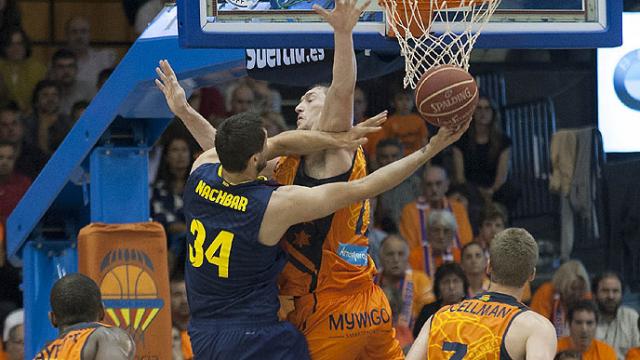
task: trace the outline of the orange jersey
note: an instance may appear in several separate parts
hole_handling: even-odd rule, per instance
[[[601,341],[594,339],[589,347],[586,351],[582,353],[582,360],[616,360],[617,358],[616,354],[613,348],[607,344]],[[569,336],[558,339],[557,353],[566,350],[576,350],[573,346],[571,338]]]
[[[484,359],[488,360],[511,359],[506,352],[504,341],[508,329],[513,319],[520,314],[528,310],[526,306],[520,303],[510,296],[498,293],[487,293],[478,297],[443,307],[432,317],[430,326],[428,355],[428,359]]]
[[[369,204],[366,200],[351,205],[321,219],[292,226],[283,237],[282,245],[289,255],[289,259],[280,277],[280,291],[282,295],[300,296],[318,291],[333,291],[343,293],[348,283],[350,289],[356,291],[361,287],[371,284],[376,269],[372,259],[368,255],[368,240],[366,234],[369,222]],[[366,162],[363,151],[360,147],[355,154],[351,169],[342,175],[322,180],[310,178],[304,172],[304,158],[293,156],[282,158],[275,171],[276,180],[282,184],[288,185],[292,184],[312,187],[327,183],[356,180],[366,176]]]
[[[181,350],[183,357],[184,360],[192,360],[194,356],[191,344],[190,338],[187,331],[185,330],[184,330],[180,332],[181,340]]]
[[[426,230],[430,207],[422,197],[416,201],[410,203],[405,206],[402,212],[399,228],[401,235],[406,239],[410,249],[421,246],[427,239],[427,228]],[[461,248],[473,240],[473,234],[467,211],[463,204],[457,200],[449,199],[445,199],[443,209],[449,210],[455,217],[458,228],[454,241],[454,246]]]
[[[89,337],[100,327],[108,327],[108,325],[97,323],[81,323],[71,327],[68,329],[56,339],[48,344],[35,356],[34,360],[82,360],[82,351]]]
[[[391,115],[386,122],[382,125],[385,134],[385,138],[398,138],[404,146],[404,156],[408,155],[418,150],[425,145],[426,145],[428,137],[428,130],[424,120],[418,115],[418,114],[412,113],[413,114],[401,115]]]

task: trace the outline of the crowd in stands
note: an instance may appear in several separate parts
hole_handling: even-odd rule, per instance
[[[486,270],[491,239],[509,224],[508,212],[517,204],[520,189],[508,179],[512,140],[501,131],[500,110],[488,97],[481,97],[469,131],[443,155],[392,190],[370,200],[369,251],[379,271],[374,281],[384,289],[390,303],[398,338],[404,348],[408,349],[422,326],[440,307],[482,294],[491,285]],[[0,0],[0,228],[23,195],[117,65],[116,53],[110,49],[91,48],[91,25],[86,18],[72,17],[65,26],[65,45],[57,50],[46,64],[33,57],[29,37],[22,27],[15,0]],[[578,260],[570,260],[559,266],[551,281],[541,284],[532,294],[531,283],[523,295],[523,301],[554,324],[558,337],[558,359],[640,359],[640,334],[637,311],[621,305],[624,288],[620,277],[611,271],[592,279]],[[171,275],[171,308],[174,330],[174,359],[191,359],[192,354],[186,330],[189,316],[184,279],[180,270],[184,266],[186,226],[183,211],[182,193],[193,161],[201,151],[178,120],[174,122],[150,152],[149,186],[151,217],[165,227]],[[189,102],[215,126],[227,116],[247,111],[259,112],[270,137],[289,129],[282,112],[282,95],[266,82],[245,78],[227,84],[196,90]],[[424,146],[433,132],[415,112],[412,92],[399,89],[391,100],[392,112],[381,131],[372,135],[364,147],[372,172]],[[0,359],[23,359],[23,326],[22,300],[19,288],[19,270],[6,263],[3,243],[0,247],[0,312],[3,338]],[[354,102],[354,124],[367,118],[368,102],[365,91],[357,87]],[[135,19],[138,31],[144,27],[161,2],[147,1]]]

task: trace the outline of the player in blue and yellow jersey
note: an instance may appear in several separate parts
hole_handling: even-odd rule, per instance
[[[118,360],[133,359],[135,352],[135,344],[127,332],[121,329],[100,323],[104,316],[100,290],[93,280],[82,274],[74,273],[63,277],[56,282],[51,291],[50,299],[52,311],[49,316],[52,323],[59,331],[58,338],[49,343],[35,356],[34,360]]]
[[[535,240],[525,229],[511,228],[498,233],[490,244],[490,261],[488,266],[491,282],[488,291],[475,297],[456,304],[443,307],[427,321],[407,356],[407,360],[445,359],[528,360],[536,359],[545,360],[553,359],[556,349],[556,339],[554,327],[546,318],[532,311],[520,302],[525,286],[534,279],[538,253],[538,248]]]
[[[279,244],[281,238],[292,225],[326,217],[339,209],[358,203],[396,186],[443,149],[459,139],[466,127],[455,132],[443,129],[422,149],[365,177],[349,182],[336,182],[313,187],[295,186],[278,186],[259,177],[269,159],[275,155],[261,120],[256,114],[244,113],[232,116],[221,123],[217,129],[205,129],[208,123],[189,106],[173,72],[164,60],[157,70],[160,79],[155,82],[163,92],[171,108],[187,125],[193,135],[198,127],[215,135],[210,148],[195,161],[184,191],[184,210],[189,230],[186,275],[187,293],[192,316],[189,331],[196,359],[304,359],[309,357],[305,338],[292,324],[278,321],[277,314],[279,307],[277,277],[284,265],[286,256]],[[315,131],[294,131],[286,136],[308,140],[297,144],[301,153],[319,151],[320,137]],[[378,310],[370,312],[370,321],[379,324],[385,315]],[[345,134],[361,131],[356,127]],[[201,146],[206,140],[199,139]]]

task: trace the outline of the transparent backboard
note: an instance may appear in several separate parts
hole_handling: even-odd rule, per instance
[[[224,2],[213,0],[178,0],[179,33],[180,43],[183,47],[249,48],[316,47],[332,48],[333,39],[330,26],[311,10],[312,3],[318,3],[328,7],[332,6],[332,0],[274,0],[268,1],[246,0],[228,0]],[[621,42],[622,0],[503,0],[498,10],[484,28],[475,48],[590,48],[618,46]],[[382,8],[374,1],[364,14],[354,30],[355,48],[364,49],[398,51],[397,41],[392,37],[387,36],[389,30]],[[438,31],[437,22],[432,29]]]

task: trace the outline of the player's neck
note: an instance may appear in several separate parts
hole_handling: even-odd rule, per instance
[[[521,301],[524,287],[519,288],[507,286],[495,283],[496,282],[491,282],[488,290],[487,291],[499,293],[507,295],[514,297],[517,301]]]
[[[232,184],[239,184],[244,182],[256,180],[257,176],[255,170],[248,168],[244,170],[246,171],[240,172],[230,172],[223,168],[222,172],[222,176],[224,180]]]

